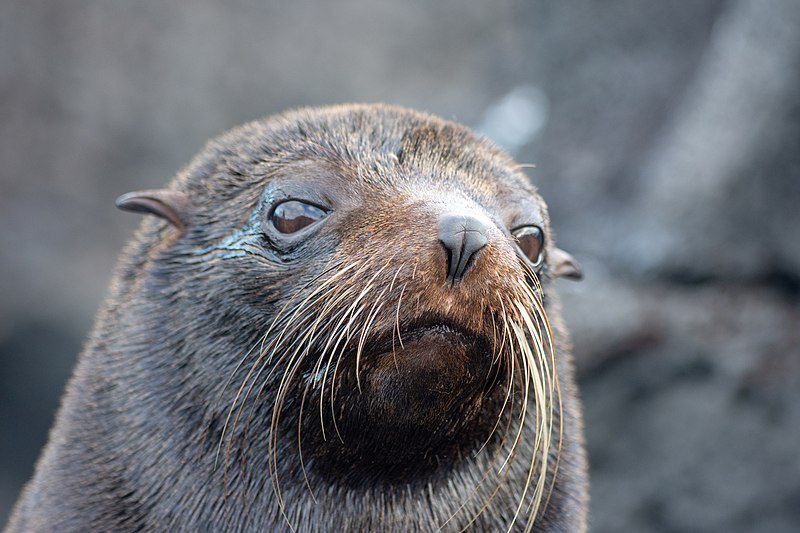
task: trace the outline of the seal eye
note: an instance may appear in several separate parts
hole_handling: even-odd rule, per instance
[[[519,248],[529,261],[535,266],[539,266],[543,260],[544,242],[544,238],[542,230],[536,226],[525,226],[514,229],[512,233],[516,240]]]
[[[296,200],[288,200],[277,205],[272,212],[270,219],[274,227],[281,233],[288,234],[297,232],[324,218],[327,213],[321,208],[305,202]]]

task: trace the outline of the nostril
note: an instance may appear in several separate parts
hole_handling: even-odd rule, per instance
[[[443,241],[440,238],[440,242],[443,246],[445,251],[447,263],[447,271],[446,276],[448,280],[454,275],[453,269],[455,264],[459,261],[456,259],[454,263],[454,257],[453,247],[449,246]]]
[[[457,277],[456,281],[465,275],[467,271],[471,268],[478,253],[489,242],[484,232],[478,232],[474,230],[469,230],[465,233],[464,244],[461,260],[462,264],[457,267]]]
[[[447,280],[454,284],[461,280],[473,264],[476,255],[488,242],[487,232],[489,228],[488,224],[475,216],[456,214],[445,214],[440,217],[438,224],[439,239],[444,247],[447,254]]]

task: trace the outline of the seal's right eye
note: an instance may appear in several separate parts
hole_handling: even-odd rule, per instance
[[[274,208],[270,217],[271,222],[277,231],[286,234],[295,233],[322,219],[327,215],[326,211],[319,207],[299,200],[288,200],[279,204]]]
[[[533,267],[538,267],[542,264],[544,247],[544,236],[542,230],[537,226],[532,225],[530,226],[524,226],[514,229],[512,232],[517,242],[518,247],[529,261]]]

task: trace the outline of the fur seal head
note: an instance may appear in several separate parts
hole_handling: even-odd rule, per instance
[[[574,259],[555,247],[545,202],[508,155],[463,127],[426,115],[388,106],[347,106],[293,112],[238,128],[210,143],[167,189],[130,193],[117,200],[122,209],[154,214],[140,232],[132,274],[120,280],[118,298],[133,326],[119,334],[129,340],[128,356],[162,372],[148,376],[148,401],[170,404],[175,425],[196,429],[231,485],[247,485],[258,470],[267,470],[284,516],[290,515],[286,486],[296,484],[314,494],[333,486],[347,490],[444,482],[482,451],[495,459],[492,468],[519,461],[527,466],[513,492],[520,501],[512,520],[535,512],[547,497],[546,474],[553,469],[560,422],[559,385],[553,332],[547,313],[550,279],[581,276]],[[525,458],[518,451],[523,425],[532,429]]]

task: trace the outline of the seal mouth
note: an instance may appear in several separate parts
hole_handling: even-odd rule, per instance
[[[505,361],[496,353],[496,347],[491,338],[441,316],[430,316],[417,320],[400,330],[394,329],[380,333],[364,344],[360,353],[356,345],[351,345],[344,352],[345,358],[353,364],[351,377],[357,382],[364,380],[369,384],[389,380],[402,390],[408,390],[414,383],[436,381],[435,385],[427,384],[441,391],[452,387],[443,387],[448,381],[455,390],[458,386],[472,385],[480,381],[486,391],[499,381]],[[331,376],[324,365],[312,376],[307,375],[315,384]],[[338,379],[346,382],[350,373],[343,369]]]
[[[491,433],[497,417],[484,414],[499,412],[506,366],[504,358],[497,355],[491,338],[441,317],[427,317],[397,331],[383,331],[372,341],[367,341],[360,355],[360,367],[356,368],[357,347],[350,347],[346,356],[350,364],[342,364],[334,381],[328,373],[327,382],[332,391],[323,401],[335,401],[335,405],[321,411],[326,428],[335,427],[342,440],[322,438],[313,418],[305,419],[304,434],[317,436],[306,441],[324,466],[338,465],[352,472],[353,464],[368,458],[370,462],[383,464],[381,473],[360,471],[358,478],[404,479],[417,470],[433,469],[457,458],[464,446],[479,446]],[[435,450],[435,460],[431,463],[431,450]],[[327,379],[321,374],[316,381]]]
[[[491,340],[452,321],[439,317],[431,317],[419,320],[405,327],[401,331],[394,330],[380,336],[370,343],[369,353],[377,353],[387,350],[396,349],[401,346],[430,339],[440,339],[455,344],[461,344],[479,351],[491,352]]]
[[[384,405],[393,404],[411,409],[434,408],[441,412],[445,411],[445,405],[471,401],[475,396],[490,389],[500,380],[502,363],[493,350],[491,339],[458,324],[440,317],[430,317],[415,322],[399,331],[387,332],[365,346],[360,358],[360,383],[363,392],[373,399],[382,398]]]
[[[490,368],[495,357],[491,338],[467,328],[451,320],[438,316],[433,316],[418,320],[401,329],[383,333],[365,346],[362,361],[374,360],[380,368],[382,359],[390,358],[393,365],[398,368],[404,362],[435,366],[451,363],[468,363],[472,366]]]

